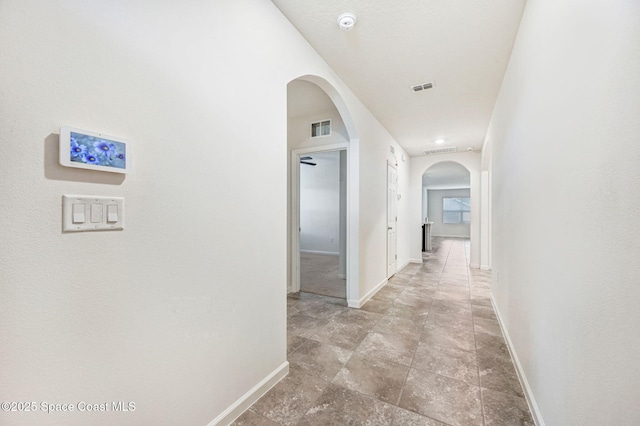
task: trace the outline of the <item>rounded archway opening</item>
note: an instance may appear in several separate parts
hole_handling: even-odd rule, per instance
[[[429,167],[422,175],[422,217],[425,231],[423,237],[423,253],[429,253],[429,249],[448,239],[462,240],[468,251],[471,234],[472,207],[471,202],[471,173],[466,167],[459,163],[452,161],[442,161]]]
[[[349,207],[357,198],[357,188],[351,187],[356,180],[351,178],[357,170],[353,156],[352,144],[357,143],[355,127],[343,100],[332,85],[320,77],[308,75],[292,80],[287,87],[287,111],[288,129],[287,142],[289,157],[289,236],[288,241],[289,263],[288,292],[305,292],[346,299],[348,303],[359,299],[357,281],[357,252],[352,251],[358,245],[349,243],[357,240],[357,219],[349,215]]]

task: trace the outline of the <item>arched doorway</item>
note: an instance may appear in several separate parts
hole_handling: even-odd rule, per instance
[[[432,239],[439,241],[446,239],[461,239],[464,243],[468,259],[470,258],[471,216],[471,175],[467,168],[454,161],[444,161],[435,164],[428,168],[422,175],[422,214],[425,230],[422,250],[427,256],[432,246]]]
[[[350,116],[337,92],[324,79],[314,76],[304,76],[290,82],[287,87],[288,113],[288,150],[290,158],[288,174],[288,288],[288,292],[307,291],[344,298],[351,305],[353,300],[359,300],[357,246],[358,216],[352,212],[351,206],[357,205],[357,172],[357,138],[353,137],[355,130]],[[301,250],[304,257],[328,260],[334,253],[338,259],[334,274],[330,277],[332,282],[339,285],[339,279],[343,284],[342,293],[334,294],[331,289],[333,284],[325,288],[315,285],[305,286],[301,278],[314,276],[305,273],[301,259]],[[317,196],[304,192],[315,185],[321,185],[316,194],[332,192],[330,198],[335,201],[328,209],[313,210]],[[322,167],[339,175],[326,176],[321,171]],[[314,176],[317,180],[311,185],[304,180]],[[328,284],[326,277],[319,277]]]

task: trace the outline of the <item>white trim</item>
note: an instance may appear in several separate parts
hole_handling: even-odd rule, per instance
[[[491,271],[491,270],[490,266],[486,265],[480,265],[480,269],[486,271]]]
[[[413,263],[409,260],[408,260],[401,265],[403,266],[401,266],[396,270],[399,272],[403,270],[409,263]]]
[[[422,264],[423,263],[423,259],[421,257],[420,259],[410,258],[408,263],[418,264]]]
[[[475,269],[480,269],[480,265],[478,264],[471,263],[470,262],[469,267]]]
[[[289,371],[289,363],[286,361],[282,364],[255,386],[208,424],[207,426],[227,426],[234,422],[239,417],[261,397],[287,375]]]
[[[493,295],[491,295],[490,299],[499,324],[507,345],[509,352],[514,363],[517,375],[524,392],[526,401],[536,426],[545,426],[545,422],[543,421],[541,413],[527,379],[507,330],[503,323],[501,316]]]
[[[388,283],[388,279],[385,279],[377,285],[364,296],[358,300],[348,300],[348,307],[355,308],[360,308],[380,290]]]
[[[339,252],[330,252],[322,251],[308,250],[304,250],[300,249],[300,253],[318,254],[325,255],[339,256]]]
[[[393,163],[387,159],[386,178],[386,189],[385,187],[386,195],[386,229],[387,227],[386,236],[386,273],[387,279],[390,278],[397,273],[400,269],[398,268],[397,259],[398,246],[397,242],[398,238],[397,224],[398,208],[397,204],[398,184],[398,175],[397,160]],[[389,237],[389,224],[390,220],[389,215],[389,204],[390,206],[389,193],[390,186],[389,177],[389,171],[390,167],[395,173],[395,179],[396,177],[395,188],[395,199],[391,201],[392,205],[395,203],[396,211],[395,217],[393,220],[393,229],[395,236],[395,246],[393,249],[395,257],[394,262],[395,268],[394,272],[389,270],[390,261],[389,258],[389,248],[390,244]]]

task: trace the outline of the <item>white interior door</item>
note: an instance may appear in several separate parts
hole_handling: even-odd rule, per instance
[[[396,230],[397,220],[397,169],[390,163],[388,163],[387,170],[387,276],[388,278],[394,275],[397,271],[397,259],[396,242],[397,234]]]

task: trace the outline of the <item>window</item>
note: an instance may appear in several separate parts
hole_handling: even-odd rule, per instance
[[[470,198],[443,198],[443,224],[470,224],[471,220],[470,207]]]
[[[331,120],[325,120],[317,122],[311,123],[311,136],[312,138],[331,135]]]

